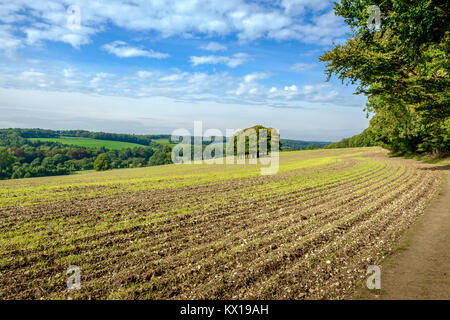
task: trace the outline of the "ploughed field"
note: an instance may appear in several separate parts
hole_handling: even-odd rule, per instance
[[[18,298],[23,299],[67,299],[281,299],[344,298],[365,280],[366,267],[378,264],[397,247],[397,242],[402,233],[423,211],[429,201],[438,191],[442,177],[431,165],[403,159],[388,158],[381,147],[290,152],[280,153],[280,169],[277,175],[261,176],[257,165],[175,165],[79,174],[69,176],[0,181],[0,299]],[[81,268],[81,289],[68,292],[66,270],[71,264]]]

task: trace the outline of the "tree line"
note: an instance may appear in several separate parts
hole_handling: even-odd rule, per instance
[[[0,179],[11,179],[69,174],[76,171],[85,170],[104,170],[118,168],[132,168],[166,164],[171,162],[171,147],[158,144],[153,142],[154,145],[130,148],[119,150],[109,150],[105,148],[90,148],[73,146],[69,146],[56,142],[31,141],[26,137],[36,137],[29,131],[24,131],[24,129],[5,129],[0,131]],[[38,134],[44,134],[40,130]]]
[[[349,138],[345,138],[338,142],[334,142],[329,144],[324,147],[325,149],[340,148],[346,148],[365,147],[376,146],[377,144],[374,140],[370,133],[369,129],[366,129],[361,133],[353,136]]]

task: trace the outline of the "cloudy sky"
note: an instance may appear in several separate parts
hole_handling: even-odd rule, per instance
[[[203,128],[234,129],[260,124],[277,128],[285,138],[332,141],[361,132],[369,124],[363,111],[366,98],[352,94],[354,87],[344,86],[336,79],[326,82],[323,65],[317,58],[334,44],[345,41],[348,30],[341,18],[334,15],[332,0],[263,0],[255,1],[233,0],[127,0],[83,0],[55,1],[15,0],[0,2],[0,127],[36,127],[52,129],[84,129],[98,131],[137,133],[169,133],[178,128],[186,128],[192,131],[194,120],[203,120]]]

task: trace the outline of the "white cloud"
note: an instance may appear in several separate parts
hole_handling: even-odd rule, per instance
[[[23,41],[15,37],[12,33],[13,29],[11,26],[5,25],[0,25],[0,50],[4,52],[8,57],[13,57],[17,49],[23,47]]]
[[[32,69],[28,71],[24,71],[20,73],[17,80],[21,82],[23,86],[32,86],[38,88],[45,88],[55,83],[46,77],[48,76],[45,73],[36,71]]]
[[[348,31],[347,26],[343,24],[341,17],[335,15],[333,10],[330,10],[322,14],[312,15],[311,20],[313,22],[304,23],[298,22],[300,23],[293,24],[286,28],[275,29],[268,32],[268,37],[279,41],[286,40],[296,40],[310,44],[328,45],[334,41],[337,42],[342,42],[344,34]]]
[[[82,45],[87,44],[91,42],[90,37],[96,33],[96,29],[85,26],[81,26],[80,30],[72,30],[68,29],[65,25],[61,26],[42,23],[36,23],[28,27],[21,28],[22,30],[27,36],[25,40],[27,44],[31,45],[40,44],[43,40],[58,41],[69,44],[74,47],[78,49]]]
[[[248,90],[247,91],[247,86],[244,84],[243,83],[239,84],[239,86],[236,90],[232,90],[228,93],[234,94],[238,96],[239,96],[247,92]]]
[[[256,12],[247,15],[242,18],[234,19],[233,20],[237,27],[237,28],[242,30],[237,36],[242,40],[253,40],[264,37],[274,31],[278,30],[282,30],[291,26],[293,22],[292,18],[281,13],[276,11],[270,12]]]
[[[102,48],[109,53],[117,56],[121,58],[139,57],[139,56],[151,58],[162,59],[169,57],[169,54],[164,53],[156,52],[152,50],[146,50],[128,45],[126,42],[117,40],[111,43],[103,45]]]
[[[62,63],[61,67],[53,64],[52,68],[45,64],[39,65],[18,71],[14,69],[6,69],[0,70],[0,87],[23,89],[43,89],[64,92],[75,92],[139,98],[152,97],[164,97],[188,102],[205,101],[214,101],[222,103],[249,104],[288,108],[309,107],[335,105],[362,108],[365,103],[365,98],[351,94],[345,94],[339,89],[329,83],[307,84],[301,86],[297,83],[289,83],[285,85],[279,85],[280,90],[261,81],[268,78],[272,75],[264,72],[255,72],[238,77],[226,72],[215,73],[199,72],[187,72],[179,70],[166,71],[154,70],[142,70],[126,74],[115,74],[104,72],[93,72],[79,67],[72,69]]]
[[[292,85],[290,86],[285,86],[284,89],[286,91],[298,91],[298,89],[296,85]]]
[[[232,94],[239,96],[243,96],[247,95],[251,99],[255,99],[255,95],[258,95],[258,99],[265,97],[263,92],[267,91],[263,85],[259,81],[269,78],[271,75],[265,72],[254,72],[249,74],[248,74],[243,77],[243,81],[240,82],[236,90],[232,90],[227,93]]]
[[[260,72],[255,72],[250,74],[249,74],[244,77],[244,81],[247,83],[253,82],[256,81],[266,79],[270,76],[268,73]]]
[[[45,76],[46,76],[46,74],[41,72],[37,72],[32,70],[28,71],[25,71],[20,73],[20,77],[25,79],[28,78],[41,78]]]
[[[227,50],[227,47],[225,45],[215,42],[210,42],[207,44],[199,47],[204,50],[216,52],[217,51],[223,51]]]
[[[242,41],[266,38],[281,40],[297,40],[308,43],[326,44],[343,37],[348,30],[341,17],[334,16],[331,1],[321,0],[285,0],[269,6],[262,1],[227,0],[197,1],[187,0],[183,1],[135,0],[129,3],[117,0],[72,0],[62,2],[58,0],[38,1],[16,0],[12,3],[7,1],[0,2],[0,20],[3,24],[2,28],[15,28],[21,32],[0,31],[0,49],[6,52],[12,52],[26,43],[30,45],[38,44],[44,40],[65,42],[76,48],[89,43],[93,35],[108,29],[109,25],[135,32],[155,32],[162,37],[179,36],[183,37],[204,36],[235,36]],[[71,30],[67,25],[68,15],[66,11],[69,5],[78,5],[81,10],[81,26],[79,30]],[[154,52],[137,48],[138,51],[122,51],[122,55],[132,54],[163,57]],[[207,48],[218,51],[224,49],[219,45],[212,43]],[[25,38],[17,34],[26,34]],[[306,8],[311,13],[307,16]]]
[[[310,49],[312,50],[307,50],[303,52],[302,52],[298,55],[303,56],[312,56],[321,52],[321,50],[317,49]]]
[[[185,76],[187,74],[178,73],[177,74],[173,74],[162,77],[158,80],[165,82],[173,82],[182,80]]]
[[[289,14],[296,15],[304,13],[306,9],[307,9],[315,11],[320,11],[325,9],[330,5],[330,1],[326,0],[281,0],[281,6],[284,8],[285,12]]]
[[[203,64],[224,64],[229,67],[234,68],[240,65],[245,63],[250,60],[250,56],[244,53],[236,53],[230,57],[226,56],[219,56],[215,55],[205,56],[190,56],[191,65],[196,66]]]
[[[64,77],[68,78],[72,78],[70,77],[74,76],[75,70],[73,69],[63,69],[63,71]]]
[[[96,87],[98,86],[101,81],[109,76],[109,74],[102,72],[101,73],[97,73],[90,81],[90,84]],[[103,91],[103,89],[100,90]]]
[[[314,91],[315,87],[311,85],[307,85],[303,86],[303,92],[306,94],[312,93]]]
[[[253,95],[258,93],[258,89],[256,88],[252,88],[248,91],[250,95]]]
[[[148,78],[153,76],[158,75],[158,72],[150,71],[144,71],[142,70],[137,72],[137,76],[142,79]]]
[[[290,67],[290,70],[297,72],[301,72],[309,70],[315,67],[316,65],[317,64],[301,63],[296,63]]]
[[[24,128],[37,127],[52,129],[83,129],[95,131],[101,130],[109,132],[151,134],[171,133],[176,128],[186,128],[193,133],[193,120],[203,119],[204,128],[220,128],[224,133],[226,128],[234,129],[248,127],[255,124],[255,114],[258,115],[258,123],[280,129],[281,137],[317,141],[339,140],[362,131],[369,123],[359,108],[343,108],[339,106],[318,104],[313,109],[307,102],[296,102],[296,106],[305,108],[279,110],[268,105],[259,105],[203,101],[194,103],[159,97],[131,98],[106,95],[43,90],[8,89],[0,88],[0,95],[2,99],[0,106],[0,127],[20,127]],[[212,109],[218,112],[212,113]]]

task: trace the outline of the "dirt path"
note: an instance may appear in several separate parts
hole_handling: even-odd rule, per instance
[[[369,294],[371,299],[450,299],[450,167],[435,168],[443,171],[447,178],[438,199],[432,203],[418,223],[404,236],[399,252],[393,255],[385,264],[382,269],[381,280],[381,295]]]

